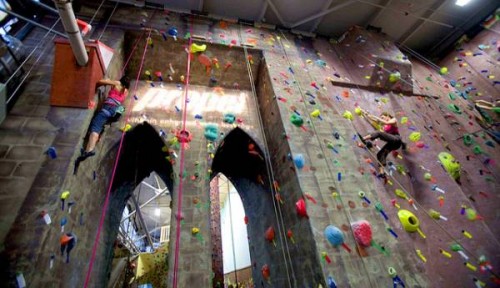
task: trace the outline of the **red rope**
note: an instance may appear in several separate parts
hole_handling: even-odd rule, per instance
[[[176,220],[177,218],[176,231],[176,239],[175,244],[174,263],[173,284],[173,288],[177,288],[178,276],[178,264],[179,260],[180,240],[180,232],[181,216],[182,202],[183,182],[184,158],[185,145],[181,145],[180,158],[180,177],[178,193],[178,198]],[[185,91],[183,99],[183,108],[182,127],[182,131],[186,131],[187,108],[190,73],[191,56],[189,51],[192,43],[192,39],[190,36],[187,51],[188,49],[187,59],[187,66]],[[192,36],[192,22],[190,28],[190,33]]]
[[[108,207],[111,190],[114,179],[118,165],[119,160],[124,141],[125,131],[123,131],[120,141],[117,154],[114,165],[104,204],[101,215],[98,228],[96,237],[94,243],[91,257],[85,280],[84,287],[86,288],[88,287],[93,266],[99,241],[99,239],[106,215],[106,211]],[[137,90],[139,80],[143,66],[148,44],[146,40],[146,42],[140,65],[135,84],[134,89],[134,95]],[[125,123],[127,124],[129,120],[130,116],[130,110],[133,101],[129,101],[127,108],[127,117]],[[148,37],[149,38],[151,34],[151,30],[150,29]]]

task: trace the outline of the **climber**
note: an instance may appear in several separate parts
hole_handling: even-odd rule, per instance
[[[362,138],[363,142],[366,142],[366,147],[370,148],[374,145],[368,140],[374,140],[378,138],[386,142],[386,143],[377,154],[377,159],[379,163],[379,177],[385,178],[384,166],[386,166],[386,159],[389,153],[402,147],[403,150],[406,150],[406,144],[402,141],[397,125],[397,119],[387,112],[383,112],[379,117],[373,115],[364,110],[361,110],[364,115],[371,120],[384,125],[383,127],[383,131],[376,131],[371,133],[367,135]]]
[[[98,80],[97,87],[107,85],[112,86],[104,103],[101,109],[93,119],[90,125],[90,135],[85,149],[81,148],[81,154],[80,159],[82,160],[95,155],[95,147],[100,135],[104,128],[104,125],[111,119],[112,119],[120,108],[125,99],[128,93],[128,89],[130,84],[130,80],[127,76],[123,76],[119,81],[107,79]]]
[[[499,120],[500,114],[500,100],[496,100],[494,103],[489,101],[481,100],[475,100],[474,103],[475,110],[473,112],[474,116],[478,123],[484,130],[486,132],[498,143],[500,143],[500,129],[499,131],[500,124]],[[486,110],[495,112],[493,114],[486,112]]]

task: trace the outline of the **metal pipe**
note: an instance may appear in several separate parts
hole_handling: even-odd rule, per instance
[[[41,7],[46,9],[56,14],[59,14],[58,10],[51,7],[41,2],[36,0],[32,0],[31,2],[36,5],[41,6]]]
[[[155,195],[145,202],[139,206],[139,208],[143,208],[144,207],[150,203],[157,198],[161,196],[166,192],[168,192],[168,188],[163,188],[159,193]],[[127,219],[134,215],[137,211],[137,209],[131,212],[125,217],[120,221],[123,222]],[[141,184],[145,184],[144,182]]]
[[[51,32],[59,36],[66,38],[68,38],[68,36],[66,34],[53,30],[50,28],[41,24],[37,23],[37,22],[23,16],[11,11],[5,9],[1,7],[0,6],[0,11],[11,15],[27,22],[41,28]]]
[[[136,208],[137,214],[139,216],[139,220],[141,224],[141,225],[146,232],[146,236],[149,243],[151,247],[151,249],[154,249],[153,240],[152,242],[151,236],[147,232],[148,230],[146,224],[144,220],[141,212],[140,207],[135,196],[133,194],[131,197],[133,201]]]
[[[63,26],[68,36],[71,48],[77,61],[78,65],[82,66],[86,65],[88,61],[88,57],[82,37],[78,26],[76,20],[72,7],[71,0],[54,0],[54,2],[61,18]]]

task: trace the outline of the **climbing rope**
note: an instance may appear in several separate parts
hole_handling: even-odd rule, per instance
[[[258,112],[258,116],[257,118],[259,122],[260,131],[263,138],[264,152],[264,157],[267,170],[267,176],[269,180],[269,188],[274,197],[277,192],[273,184],[277,182],[276,181],[270,158],[266,135],[264,130],[264,126],[258,103],[257,102],[257,95],[254,82],[255,83],[251,66],[249,62],[249,56],[248,51],[245,45],[242,45],[244,52],[246,65],[253,97],[252,98],[255,102],[254,104]],[[288,283],[291,288],[292,286],[291,280],[292,278],[296,284],[296,278],[289,249],[288,244],[284,237],[286,237],[285,226],[281,209],[281,208],[273,196],[273,204],[274,212],[278,225],[278,233],[281,245],[282,252],[285,263]],[[238,31],[239,41],[241,45],[243,42],[243,38],[241,34],[242,27],[240,23]],[[290,276],[289,269],[292,271]]]
[[[179,169],[180,177],[177,200],[178,198],[176,218],[177,223],[176,224],[176,235],[174,255],[173,288],[177,288],[178,278],[178,268],[180,245],[180,234],[182,211],[182,199],[184,179],[183,179],[185,156],[185,145],[180,145],[180,162]],[[189,26],[190,36],[188,42],[187,64],[187,68],[185,82],[185,92],[182,99],[183,103],[182,114],[182,131],[186,131],[187,113],[188,95],[189,91],[191,58],[189,52],[189,47],[191,47],[192,41],[192,32],[193,26],[192,19],[193,18],[189,17]]]
[[[422,207],[424,206],[415,200],[414,202],[420,207],[426,211],[426,213],[431,219],[433,221],[444,231],[446,235],[455,242],[460,244],[460,241],[459,241],[455,238],[443,227],[433,218],[431,216],[429,212]],[[395,182],[402,190],[407,192],[405,188],[403,186],[398,180],[391,176],[391,177]],[[381,68],[389,72],[391,72],[386,69],[385,69],[378,64],[365,57],[362,55],[360,55],[372,63]],[[372,158],[376,159],[375,155],[373,155],[368,149],[368,151],[372,157]],[[352,127],[354,131],[358,132],[357,130],[351,122]],[[356,84],[357,89],[361,91],[363,90]],[[308,74],[312,80],[312,76],[308,73]],[[412,87],[413,87],[413,83],[409,83]],[[348,71],[349,77],[351,77],[350,73]],[[467,252],[471,253],[471,250]],[[464,247],[463,249],[467,251]],[[438,103],[437,99],[435,99]],[[492,272],[491,270],[492,274],[495,274]],[[404,81],[407,83],[409,82]]]
[[[335,179],[335,173],[333,172],[333,168],[325,156],[325,162],[328,169],[329,178],[332,180],[335,189],[339,196],[335,198],[343,207],[347,207],[341,197],[344,192],[339,183]],[[306,103],[308,103],[305,97],[305,93],[300,83],[296,78],[294,73],[290,73],[299,91],[304,108],[307,111]],[[342,209],[344,214],[345,218],[349,224],[349,230],[353,238],[356,239],[352,226],[353,221],[352,217],[347,210],[349,209]],[[292,62],[289,57],[282,40],[281,41],[281,37],[278,37],[278,41],[279,41],[286,60],[289,66],[292,67]],[[314,123],[309,116],[307,116],[312,129],[315,135],[319,135]],[[321,143],[320,139],[316,136],[319,145],[318,145],[323,155],[328,155],[327,152]],[[365,261],[362,261],[365,275],[369,274],[368,266],[367,268]],[[285,35],[281,30],[281,36],[288,42],[289,42]],[[377,287],[371,281],[370,276],[368,278],[372,287]],[[322,198],[321,193],[317,196]],[[330,219],[331,214],[328,214]],[[310,76],[309,72],[306,73]],[[308,111],[307,115],[310,115]]]
[[[88,270],[87,271],[84,287],[88,287],[93,266],[95,259],[97,248],[99,244],[100,236],[109,203],[109,200],[113,183],[120,158],[123,145],[125,137],[126,131],[124,130],[121,135],[119,144],[117,154],[113,168],[104,203],[102,211],[96,236],[94,242]],[[134,96],[137,91],[140,77],[144,63],[147,50],[148,46],[147,40],[144,46],[144,51],[141,60],[134,87],[133,92]],[[129,101],[126,111],[126,118],[125,125],[129,122],[131,112],[132,101]],[[148,39],[151,34],[151,30],[149,30]]]

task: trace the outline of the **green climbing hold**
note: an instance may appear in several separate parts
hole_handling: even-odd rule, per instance
[[[451,100],[455,100],[456,99],[456,95],[452,92],[451,91],[448,95]]]
[[[451,177],[455,180],[459,179],[460,177],[461,164],[454,158],[454,156],[449,153],[445,152],[442,152],[438,154],[438,158],[444,168]]]
[[[478,145],[477,145],[473,147],[473,153],[476,155],[482,154],[483,152],[480,146]]]
[[[463,137],[463,141],[464,145],[469,146],[473,143],[473,140],[470,134],[465,134]]]
[[[456,106],[458,105],[453,104],[449,104],[448,107],[448,109],[454,113],[459,114],[463,113],[462,112],[460,108],[461,107]]]
[[[500,107],[493,107],[492,110],[494,112],[500,114]]]
[[[296,114],[292,114],[290,117],[290,119],[291,123],[297,127],[301,127],[304,123],[304,121],[300,116]]]

